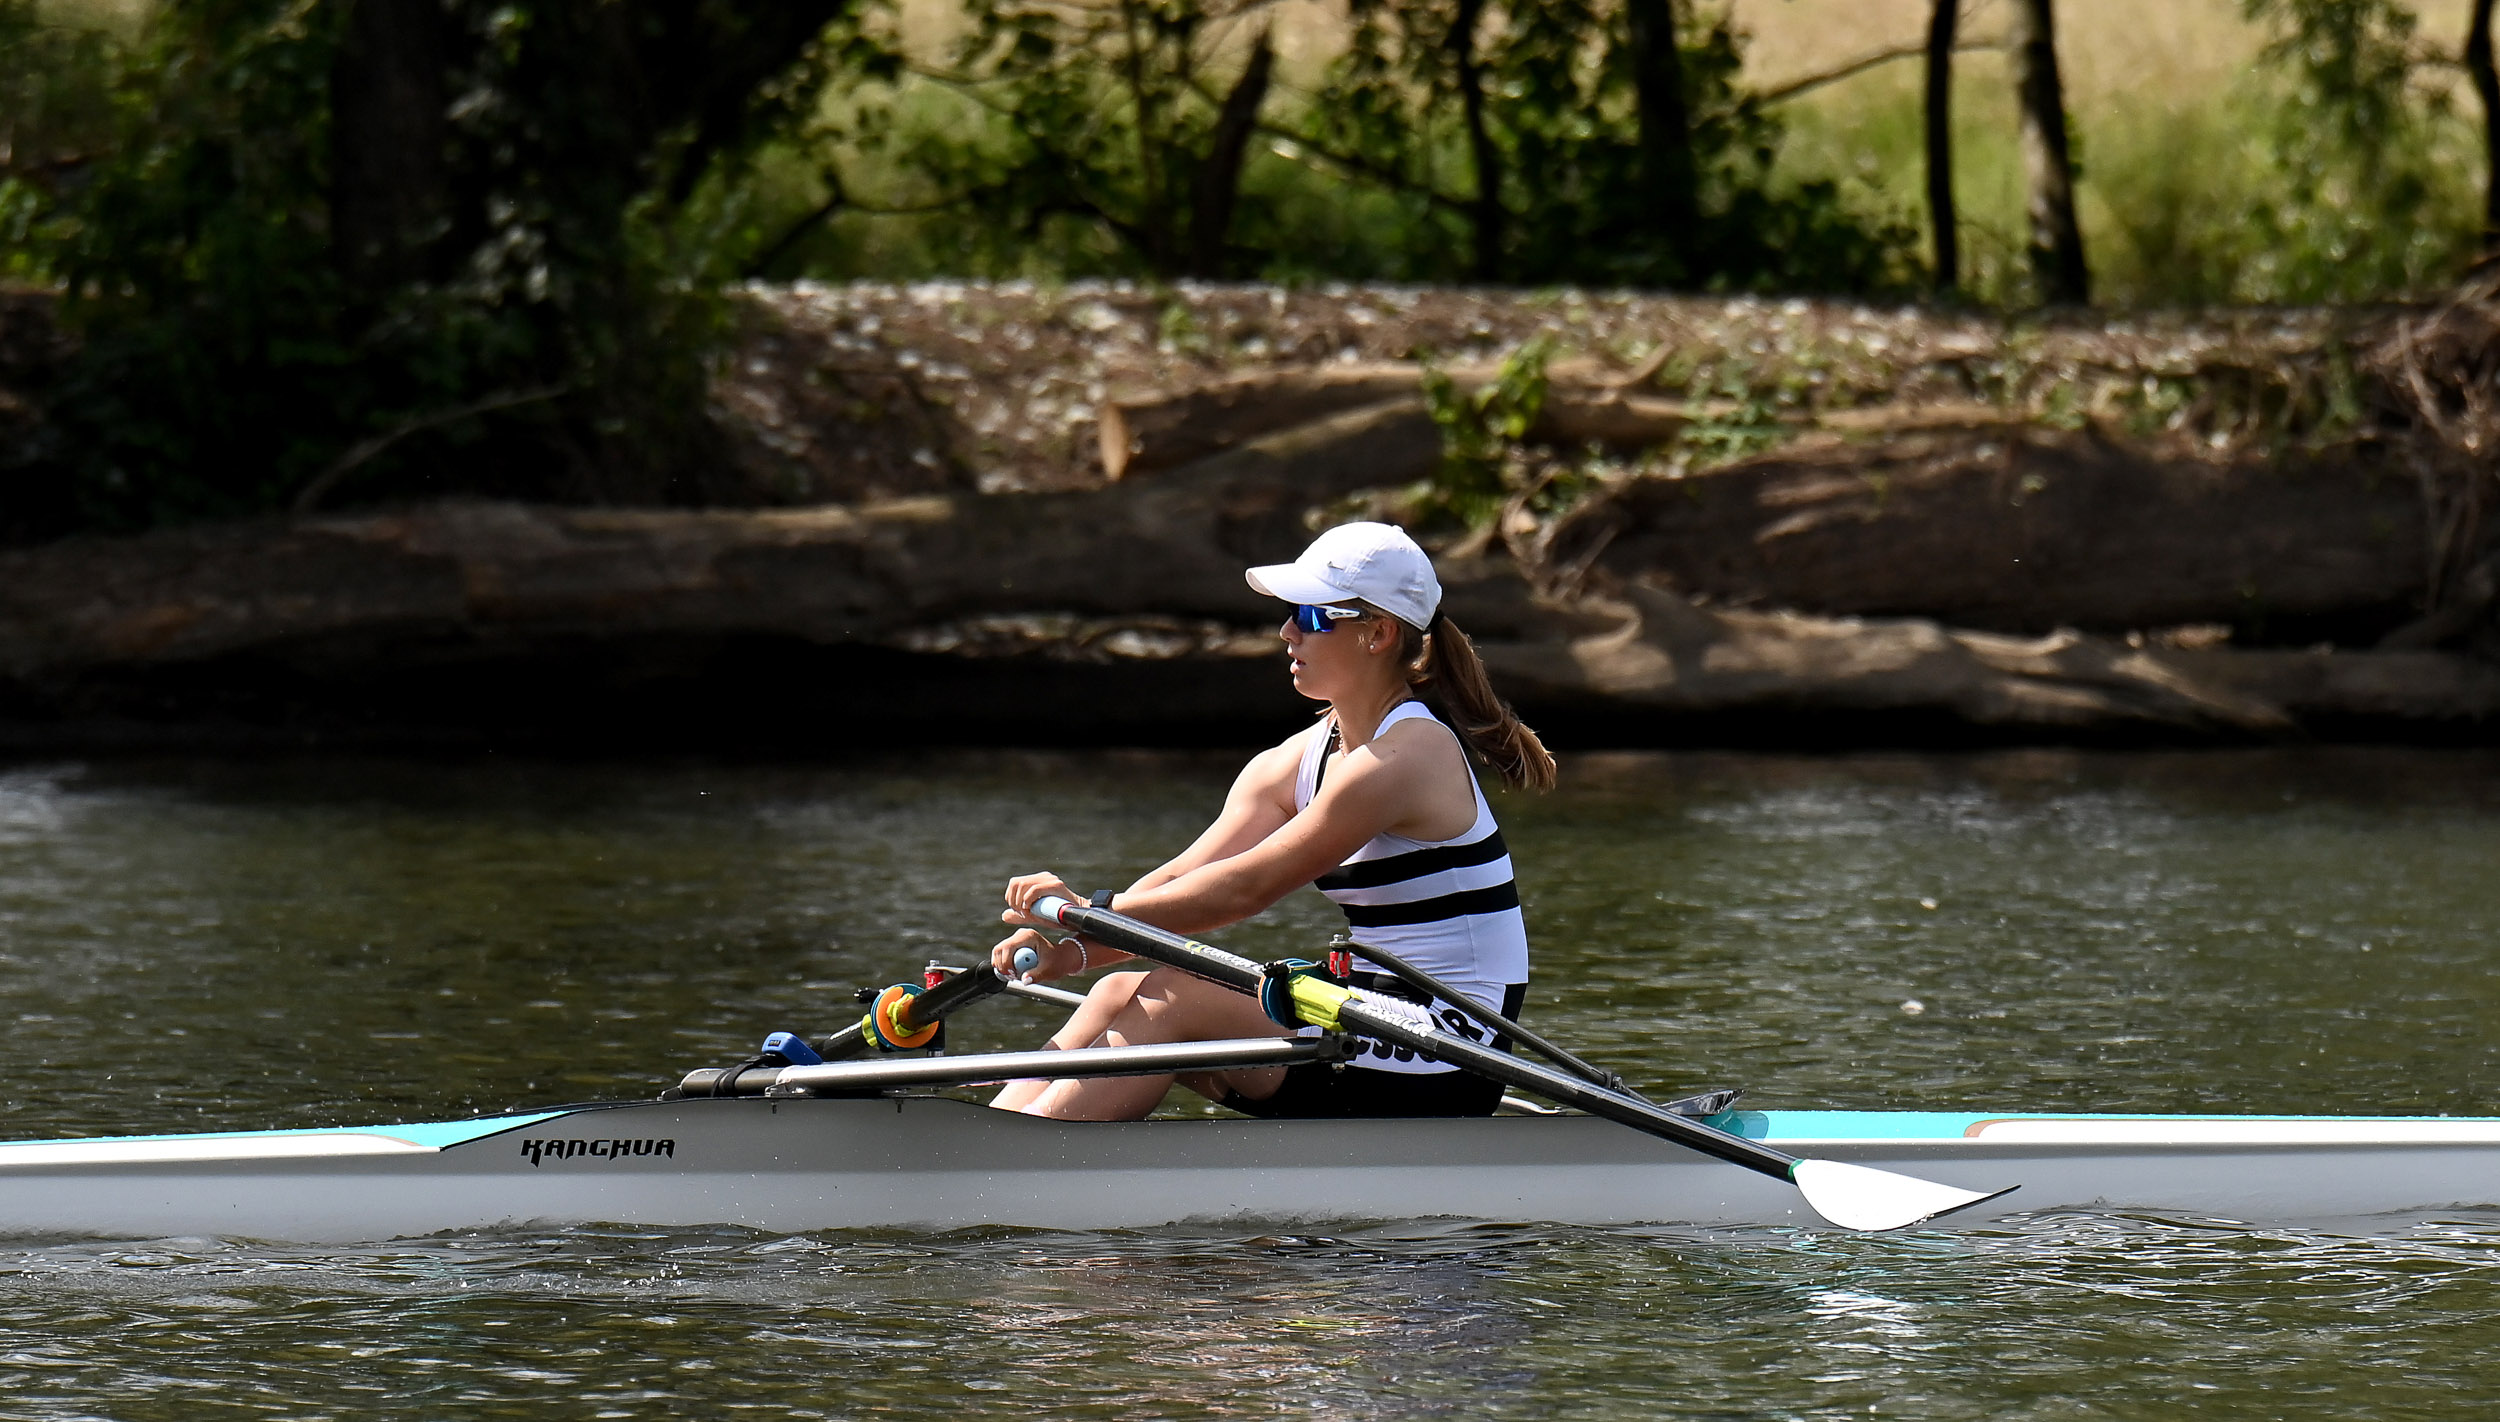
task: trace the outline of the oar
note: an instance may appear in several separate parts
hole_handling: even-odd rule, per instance
[[[1815,1212],[1835,1225],[1863,1232],[1904,1228],[1995,1199],[2016,1187],[1988,1192],[1973,1191],[1869,1167],[1791,1155],[1443,1030],[1423,1007],[1302,974],[1288,984],[1297,1016],[1324,1029],[1350,1031],[1421,1052],[1513,1088],[1525,1090],[1794,1185]],[[1141,958],[1180,969],[1256,997],[1268,978],[1258,963],[1122,915],[1052,896],[1037,902],[1031,914]]]

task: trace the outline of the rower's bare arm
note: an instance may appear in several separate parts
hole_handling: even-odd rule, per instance
[[[1429,757],[1379,754],[1369,745],[1348,755],[1329,776],[1306,811],[1289,817],[1257,843],[1227,857],[1200,865],[1161,885],[1118,897],[1112,905],[1117,911],[1178,933],[1203,932],[1251,917],[1324,874],[1377,835],[1410,817],[1423,779],[1429,775]]]
[[[1126,905],[1139,891],[1160,886],[1210,862],[1228,858],[1262,841],[1293,816],[1293,784],[1307,731],[1254,757],[1237,777],[1217,818],[1187,850],[1135,882],[1117,901]],[[1033,976],[1043,981],[1129,959],[1131,955],[1088,940],[1082,954],[1061,950],[1031,927],[1024,927],[993,947],[993,961],[1004,972],[1011,972],[1015,951],[1031,947],[1041,960]],[[1025,926],[1034,922],[1022,912],[1043,895],[1081,897],[1054,873],[1043,873],[1011,879],[1003,921]]]
[[[1298,734],[1252,758],[1236,778],[1218,817],[1186,850],[1131,884],[1129,894],[1157,888],[1208,864],[1233,857],[1267,838],[1294,816],[1293,789],[1305,738],[1317,729]]]

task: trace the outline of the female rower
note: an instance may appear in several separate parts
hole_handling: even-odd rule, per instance
[[[1311,883],[1343,908],[1353,931],[1356,984],[1418,1000],[1424,995],[1360,967],[1362,946],[1378,946],[1505,1017],[1518,1014],[1528,975],[1527,942],[1506,846],[1466,757],[1471,747],[1512,787],[1550,788],[1555,764],[1536,735],[1495,695],[1467,636],[1438,611],[1442,592],[1428,556],[1399,528],[1355,522],[1326,531],[1293,563],[1249,569],[1251,587],[1295,606],[1281,629],[1296,690],[1328,706],[1319,722],[1255,757],[1234,782],[1221,815],[1187,850],[1107,900],[1113,910],[1178,933],[1202,933],[1248,918]],[[1152,1112],[1175,1080],[1228,1107],[1263,1117],[1490,1115],[1501,1097],[1497,1084],[1370,1043],[1357,1061],[1189,1074],[1010,1083],[992,1104],[1057,1119],[1132,1120]],[[1168,967],[1103,976],[1049,1045],[1062,1049],[1272,1035],[1278,1030],[1252,998]],[[1054,943],[1027,926],[995,946],[994,965],[1008,973],[1020,948],[1039,953],[1032,978],[1047,981],[1128,957],[1080,938]],[[1038,872],[1009,881],[1005,921],[1035,926],[1029,911],[1046,894],[1083,899],[1056,874]],[[1483,1033],[1458,1008],[1430,1004],[1441,1024],[1481,1040]]]

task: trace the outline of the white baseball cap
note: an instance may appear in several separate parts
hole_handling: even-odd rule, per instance
[[[1250,586],[1260,593],[1296,604],[1340,604],[1356,600],[1367,602],[1418,630],[1427,630],[1441,599],[1441,589],[1429,556],[1400,527],[1376,522],[1351,522],[1328,530],[1315,539],[1294,562],[1250,568],[1245,575]]]

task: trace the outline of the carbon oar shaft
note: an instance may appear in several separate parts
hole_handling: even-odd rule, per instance
[[[1502,1084],[1526,1090],[1792,1184],[1796,1157],[1439,1029],[1420,1006],[1356,992],[1335,1008],[1342,1027],[1424,1053]],[[1237,955],[1107,910],[1052,897],[1037,903],[1033,913],[1114,948],[1207,978],[1256,997],[1266,977],[1260,965]]]

